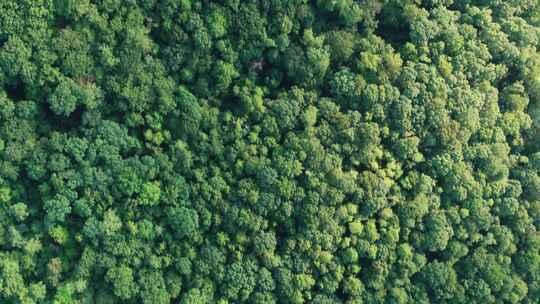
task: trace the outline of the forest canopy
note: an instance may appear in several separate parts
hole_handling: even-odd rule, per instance
[[[540,303],[540,0],[5,0],[0,0],[0,303],[101,304],[128,303],[157,304],[279,304],[377,304]]]

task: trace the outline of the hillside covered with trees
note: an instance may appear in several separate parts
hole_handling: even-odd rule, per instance
[[[540,303],[540,0],[0,0],[0,303],[103,304],[237,304],[377,304]]]

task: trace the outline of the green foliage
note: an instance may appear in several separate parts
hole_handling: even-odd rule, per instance
[[[184,207],[172,207],[167,213],[168,221],[172,228],[173,235],[179,238],[188,237],[193,237],[197,232],[199,228],[199,219],[198,215],[196,211],[192,209]]]
[[[135,283],[132,269],[125,265],[121,265],[117,267],[116,266],[108,270],[105,278],[109,283],[113,284],[114,288],[113,291],[116,296],[124,300],[129,299],[136,295],[138,290],[138,285]]]
[[[89,109],[95,108],[97,105],[97,100],[100,94],[97,90],[95,86],[84,87],[75,83],[72,80],[69,79],[61,81],[50,96],[49,99],[50,107],[55,114],[60,115],[69,116],[79,106],[84,105]]]
[[[154,182],[147,182],[142,185],[142,188],[139,195],[139,200],[141,205],[145,205],[152,206],[158,204],[160,199],[161,194],[160,183],[156,181],[152,181]]]
[[[540,303],[540,2],[531,0],[392,0],[242,1],[142,0],[138,1],[0,0],[0,303],[108,304],[121,303],[225,304],[230,303],[398,304],[413,303]]]

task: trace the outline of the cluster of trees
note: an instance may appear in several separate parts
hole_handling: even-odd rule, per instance
[[[0,303],[112,303],[179,304],[274,303],[357,304],[364,303],[540,303],[540,17],[539,0],[289,0],[125,0],[0,0]]]

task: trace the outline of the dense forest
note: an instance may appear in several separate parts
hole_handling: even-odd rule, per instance
[[[0,0],[0,303],[103,304],[197,304],[272,303],[315,304],[540,303],[540,0]]]

